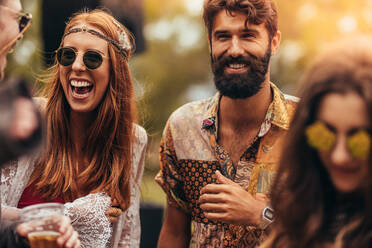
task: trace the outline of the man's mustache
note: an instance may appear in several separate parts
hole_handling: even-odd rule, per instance
[[[242,55],[238,57],[233,57],[230,55],[224,55],[223,57],[219,58],[220,64],[224,64],[227,65],[232,63],[243,64],[249,65],[253,62],[251,61],[257,60],[257,58],[252,56],[242,56]]]
[[[224,73],[224,68],[230,65],[231,64],[243,64],[247,66],[250,70],[259,71],[263,71],[265,67],[266,63],[265,58],[258,58],[255,56],[251,55],[245,56],[241,55],[237,57],[233,57],[230,55],[224,55],[219,58],[213,60],[213,69],[214,73],[218,73],[220,74]]]

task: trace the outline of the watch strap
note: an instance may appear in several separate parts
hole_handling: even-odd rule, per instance
[[[259,228],[264,230],[265,229],[274,221],[274,210],[270,207],[268,206],[264,208],[262,212],[262,217],[261,222],[258,227]]]

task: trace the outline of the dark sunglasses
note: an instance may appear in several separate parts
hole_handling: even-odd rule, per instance
[[[22,34],[25,30],[27,30],[31,23],[32,17],[33,16],[29,13],[20,13],[19,20],[18,18],[19,26],[19,30]]]
[[[58,63],[63,66],[69,66],[73,64],[76,59],[77,55],[77,52],[72,48],[66,47],[62,47],[57,50],[56,54]],[[83,57],[83,61],[86,68],[92,70],[96,69],[102,64],[103,60],[103,56],[99,53],[95,51],[89,50],[84,53]]]
[[[3,5],[0,5],[0,8],[2,8],[11,12],[17,15],[19,17],[17,17],[19,32],[17,36],[12,40],[2,49],[1,48],[0,54],[2,53],[10,47],[17,41],[21,39],[26,30],[30,27],[32,19],[32,15],[29,13],[27,13],[19,12],[8,7]]]

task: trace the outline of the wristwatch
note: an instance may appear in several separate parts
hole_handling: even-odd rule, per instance
[[[262,212],[262,218],[261,222],[258,227],[259,228],[264,230],[265,229],[273,222],[274,218],[274,210],[270,207],[268,206],[264,208]]]

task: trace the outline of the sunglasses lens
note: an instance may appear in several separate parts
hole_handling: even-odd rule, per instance
[[[84,54],[83,58],[83,62],[84,60],[85,66],[89,69],[95,69],[99,67],[102,63],[103,60],[102,55],[97,52],[93,51],[88,51]]]
[[[19,30],[21,33],[26,26],[28,22],[27,17],[26,19],[23,15],[23,18],[22,16],[19,22]]]
[[[305,133],[309,146],[310,146],[318,150],[326,151],[330,151],[333,147],[336,142],[336,134],[329,129],[323,122],[317,121],[316,122],[306,128]]]
[[[60,48],[57,53],[57,59],[59,63],[60,64],[64,66],[68,66],[72,65],[75,60],[76,56],[76,54],[74,50],[70,48]]]
[[[369,133],[363,130],[359,130],[354,134],[348,137],[347,141],[347,145],[353,157],[359,159],[364,160],[368,159],[370,153],[371,143],[371,137]]]
[[[30,14],[24,14],[26,15],[22,15],[19,20],[19,31],[22,32],[26,27],[28,25],[32,18]]]

